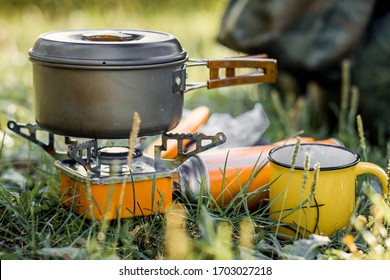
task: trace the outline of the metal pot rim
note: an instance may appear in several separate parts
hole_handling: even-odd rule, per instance
[[[60,62],[61,60],[46,61],[38,60],[31,58],[29,58],[32,63],[36,63],[40,65],[49,67],[58,68],[80,69],[91,70],[127,70],[150,69],[154,69],[166,67],[170,67],[175,65],[179,65],[184,63],[188,60],[188,56],[184,57],[186,58],[180,60],[163,63],[151,64],[145,64],[147,63],[137,65],[119,64],[118,65],[110,63],[111,64],[95,62],[97,63],[88,65],[78,64],[76,60],[73,65],[69,60],[62,63]]]
[[[181,46],[176,37],[168,33],[158,31],[146,30],[124,29],[80,29],[76,30],[62,30],[45,33],[39,36],[34,45],[29,51],[29,57],[34,62],[44,62],[68,65],[91,66],[136,66],[161,64],[180,61],[187,59],[187,53]]]

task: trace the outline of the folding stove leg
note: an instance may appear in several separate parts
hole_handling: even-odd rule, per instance
[[[33,124],[29,123],[25,125],[19,124],[13,121],[8,121],[7,126],[11,130],[20,136],[39,146],[55,159],[62,160],[69,159],[66,152],[60,151],[56,151],[54,143],[55,136],[54,134],[43,129],[37,124]],[[47,144],[41,141],[37,137],[37,132],[40,131],[49,134],[47,135],[48,139]],[[65,136],[65,143],[67,144],[74,143],[70,137]]]
[[[197,154],[210,149],[219,145],[223,144],[227,139],[224,133],[220,132],[213,136],[209,136],[202,134],[170,134],[164,133],[162,136],[162,142],[161,146],[155,146],[155,166],[156,170],[167,169],[175,169],[188,159],[193,156]],[[177,140],[177,155],[175,159],[163,159],[161,156],[161,152],[166,150],[168,140]],[[184,151],[184,141],[190,141],[195,143],[195,149],[188,151]]]

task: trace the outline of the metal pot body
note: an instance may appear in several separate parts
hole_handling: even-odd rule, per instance
[[[35,101],[35,112],[36,122],[42,127],[56,134],[86,138],[117,139],[128,138],[131,131],[134,111],[140,115],[141,122],[139,136],[158,134],[173,129],[179,122],[182,116],[183,100],[183,92],[178,85],[177,73],[182,76],[184,61],[142,68],[132,67],[134,68],[118,67],[109,69],[103,68],[68,66],[33,61],[33,73]]]
[[[218,60],[193,60],[189,63],[188,55],[174,35],[157,31],[120,29],[81,29],[49,32],[41,35],[28,53],[33,65],[33,76],[35,92],[35,112],[36,122],[43,128],[54,133],[67,136],[86,138],[115,139],[128,138],[132,128],[134,112],[139,114],[141,121],[138,135],[142,136],[159,134],[173,129],[180,121],[182,114],[184,92],[203,87],[212,88],[254,83],[267,83],[276,81],[276,61],[259,56]],[[186,84],[186,68],[200,65],[207,66],[210,70],[208,82]],[[236,75],[236,68],[249,68],[255,71],[245,75]],[[221,77],[220,69],[224,69],[225,76]]]

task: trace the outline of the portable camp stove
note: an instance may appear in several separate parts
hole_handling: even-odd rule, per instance
[[[62,202],[79,214],[85,214],[88,219],[106,220],[152,215],[156,213],[165,213],[172,203],[174,189],[181,184],[177,168],[190,157],[221,144],[226,141],[226,136],[222,133],[218,133],[214,136],[207,136],[203,134],[162,134],[162,146],[155,146],[154,158],[143,154],[139,146],[132,153],[132,159],[129,166],[128,160],[129,154],[129,147],[122,146],[104,147],[99,147],[97,139],[79,143],[69,137],[65,137],[65,142],[68,146],[67,152],[57,151],[54,144],[55,135],[34,124],[21,125],[9,120],[8,127],[14,132],[41,147],[56,160],[55,165],[60,172],[60,192],[62,196]],[[177,157],[173,159],[162,159],[161,152],[166,150],[168,141],[177,141]],[[48,141],[44,142],[37,138],[37,131],[47,133]],[[193,150],[184,152],[184,142],[195,142]]]
[[[277,78],[277,61],[260,55],[207,60],[191,60],[174,35],[150,30],[112,29],[47,31],[38,38],[28,53],[33,66],[33,77],[36,124],[21,125],[13,121],[8,121],[8,127],[16,133],[42,148],[57,160],[55,164],[60,172],[60,188],[63,203],[91,219],[110,219],[149,215],[166,212],[172,202],[174,189],[179,181],[182,191],[186,181],[181,170],[189,158],[225,142],[226,138],[222,132],[211,137],[201,134],[166,134],[178,125],[181,119],[185,92],[202,88],[212,89],[229,86],[275,82]],[[137,112],[142,121],[137,134],[143,137],[162,134],[162,144],[155,146],[154,157],[143,155],[141,148],[99,146],[100,139],[124,139],[134,131],[129,120]],[[205,66],[209,69],[209,79],[204,82],[187,83],[188,67]],[[173,158],[162,158],[162,152],[167,150],[167,141],[176,141],[177,152]],[[66,152],[56,151],[54,133],[63,136],[68,147]],[[201,179],[202,172],[192,172],[198,175],[187,180],[193,182]],[[41,141],[37,134],[48,134],[47,142]],[[187,151],[184,146],[193,141],[192,150]],[[94,139],[82,142],[69,137]]]

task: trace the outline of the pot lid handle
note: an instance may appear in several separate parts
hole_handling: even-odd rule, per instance
[[[109,32],[108,32],[86,33],[82,34],[82,39],[84,40],[100,42],[113,42],[130,41],[136,38],[135,37],[135,36],[131,34],[120,32],[111,31]]]

